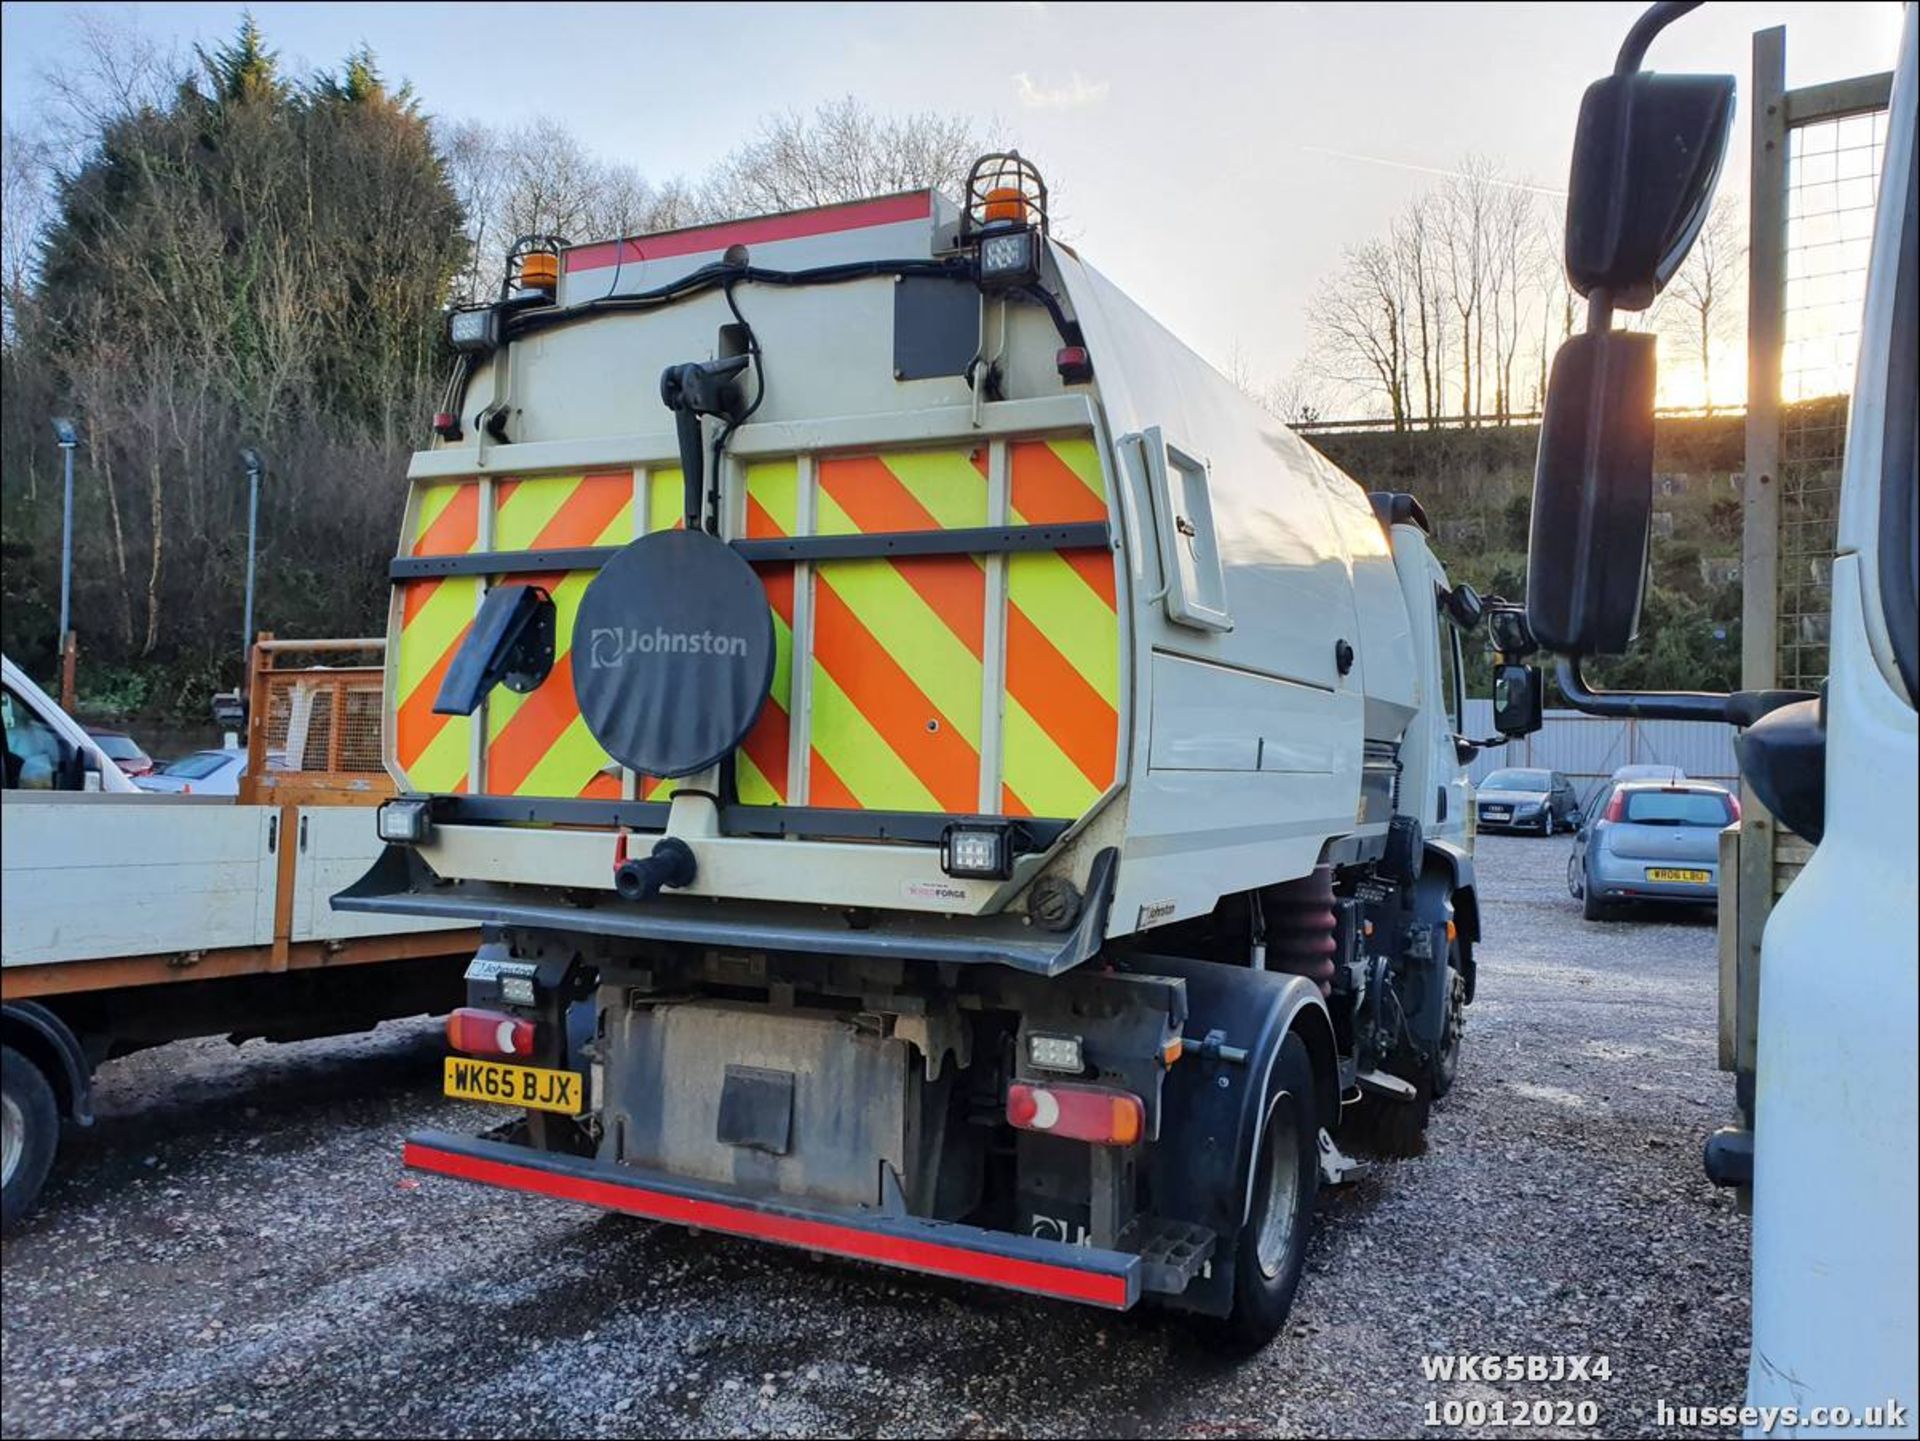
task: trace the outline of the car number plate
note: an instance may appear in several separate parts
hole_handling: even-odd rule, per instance
[[[584,1110],[582,1077],[576,1072],[511,1065],[451,1056],[445,1061],[443,1090],[448,1097],[576,1115]]]
[[[1653,882],[1697,883],[1709,883],[1712,878],[1711,873],[1703,870],[1664,868],[1646,868],[1646,880]]]
[[[1507,808],[1488,807],[1483,813],[1488,819],[1508,819],[1512,813]]]

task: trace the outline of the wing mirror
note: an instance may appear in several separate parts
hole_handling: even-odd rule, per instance
[[[1539,440],[1528,550],[1527,621],[1539,646],[1566,655],[1616,654],[1626,649],[1637,629],[1651,528],[1656,337],[1650,334],[1604,330],[1571,337],[1554,359]]]
[[[1640,310],[1648,306],[1685,259],[1704,221],[1731,132],[1735,94],[1732,75],[1616,73],[1591,85],[1583,98],[1575,140],[1567,206],[1566,258],[1569,283],[1583,297],[1603,291],[1614,308]]]
[[[1500,664],[1495,669],[1493,693],[1494,728],[1509,739],[1528,735],[1540,730],[1543,722],[1543,677],[1539,667],[1521,664]]]
[[[1485,612],[1485,604],[1475,589],[1465,582],[1456,585],[1442,596],[1442,604],[1449,619],[1463,632],[1470,632],[1478,625]]]

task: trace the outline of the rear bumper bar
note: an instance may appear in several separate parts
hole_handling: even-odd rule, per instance
[[[957,1224],[809,1206],[784,1198],[758,1198],[613,1163],[531,1150],[522,1146],[429,1131],[407,1138],[402,1159],[411,1168],[505,1189],[538,1194],[642,1217],[811,1251],[1118,1310],[1130,1309],[1140,1298],[1143,1260],[1136,1254],[1064,1244]]]

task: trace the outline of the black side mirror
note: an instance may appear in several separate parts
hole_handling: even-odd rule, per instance
[[[1657,340],[1652,334],[1602,330],[1571,337],[1555,356],[1539,438],[1528,552],[1527,620],[1537,644],[1564,655],[1618,654],[1627,648],[1637,628],[1651,527],[1654,396]]]
[[[1485,604],[1472,585],[1463,582],[1454,586],[1442,599],[1447,614],[1454,624],[1463,631],[1471,631],[1478,625],[1485,612]]]
[[[1728,75],[1617,73],[1592,84],[1583,98],[1572,160],[1567,211],[1566,257],[1569,282],[1582,297],[1602,290],[1616,309],[1644,310],[1677,270],[1701,229],[1731,133],[1735,94],[1735,79]]]
[[[64,737],[56,737],[58,748],[53,777],[53,789],[77,792],[86,789],[85,779],[88,768],[88,758],[80,747]]]
[[[1495,728],[1503,735],[1511,738],[1536,733],[1543,724],[1543,681],[1540,667],[1505,663],[1497,667],[1494,675],[1493,702]]]

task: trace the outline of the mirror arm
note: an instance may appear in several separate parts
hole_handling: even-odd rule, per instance
[[[1616,61],[1615,75],[1629,75],[1638,71],[1653,39],[1670,24],[1698,7],[1700,0],[1662,0],[1648,8],[1636,22],[1623,42]]]
[[[1574,708],[1588,714],[1625,718],[1728,722],[1729,694],[1713,692],[1658,691],[1654,692],[1594,690],[1585,682],[1579,657],[1563,657],[1558,660],[1557,679],[1562,693]]]

